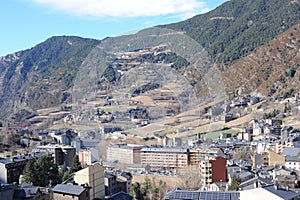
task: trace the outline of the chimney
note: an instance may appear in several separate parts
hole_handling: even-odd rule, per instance
[[[289,185],[285,186],[285,188],[288,192],[289,190],[289,186],[287,186]]]

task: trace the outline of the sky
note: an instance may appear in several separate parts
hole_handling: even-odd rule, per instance
[[[207,12],[215,8],[228,0],[6,0],[0,2],[0,13],[1,25],[0,34],[0,57],[5,55],[30,48],[44,41],[51,36],[70,35],[98,39],[120,35],[156,25],[165,24],[181,21],[189,18],[195,15]]]

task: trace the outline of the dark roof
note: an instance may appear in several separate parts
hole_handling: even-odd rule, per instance
[[[73,195],[78,196],[85,191],[85,188],[82,187],[78,185],[64,184],[60,184],[56,185],[53,189],[53,192],[56,193],[60,193]]]
[[[286,162],[300,162],[300,157],[296,156],[286,156],[285,158]]]
[[[20,188],[16,188],[14,191],[14,198],[27,198],[34,197],[37,193],[38,191],[42,192],[41,191],[39,187],[28,184],[24,183],[26,184],[22,184],[21,183]]]
[[[239,200],[240,196],[240,193],[236,191],[202,191],[198,190],[196,191],[192,191],[176,189],[169,192],[165,195],[165,199],[168,200]]]
[[[14,184],[0,184],[0,192],[6,190],[14,190],[16,187],[16,185]]]
[[[105,174],[105,178],[109,178],[107,179],[112,178],[116,177],[116,175],[112,174],[114,173],[108,172],[106,170]]]
[[[128,194],[122,191],[120,192],[115,194],[108,198],[108,200],[132,200],[132,196],[131,196]]]
[[[2,163],[6,165],[9,164],[13,163],[20,162],[32,159],[42,157],[40,156],[47,154],[44,152],[37,152],[33,154],[28,154],[20,156],[6,157],[5,158],[1,157],[0,158],[0,163]]]
[[[264,186],[266,187],[261,187],[264,189],[284,199],[288,199],[286,200],[292,199],[298,197],[298,194],[295,192],[290,190],[286,190],[281,188],[276,189],[274,186]]]
[[[253,182],[259,181],[261,183],[265,185],[273,185],[272,179],[265,178],[259,177],[261,176],[257,176],[248,180],[246,180],[240,184],[240,187],[244,187],[243,186]]]
[[[283,155],[288,156],[297,156],[300,151],[300,148],[290,147],[285,147],[282,152]]]
[[[25,198],[34,197],[39,189],[37,188],[17,188],[19,189],[15,189],[14,192],[14,198]]]
[[[132,174],[128,172],[122,172],[121,175],[122,176],[126,178],[127,180],[131,180],[132,178]]]

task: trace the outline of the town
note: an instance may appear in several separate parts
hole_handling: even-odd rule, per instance
[[[24,150],[6,151],[8,146],[3,147],[0,162],[0,177],[1,185],[0,196],[6,199],[24,198],[49,199],[72,198],[85,199],[191,199],[190,196],[197,197],[210,195],[214,199],[224,195],[231,199],[252,199],[255,195],[259,196],[263,195],[267,198],[298,199],[300,162],[300,129],[284,123],[282,118],[297,107],[298,101],[296,97],[288,100],[290,109],[285,104],[283,111],[275,110],[269,114],[265,114],[259,119],[253,119],[236,127],[230,127],[222,126],[221,130],[191,134],[196,127],[182,127],[169,134],[162,135],[157,133],[150,136],[142,136],[130,133],[120,126],[110,124],[117,118],[121,116],[127,124],[131,123],[138,128],[146,127],[152,123],[146,108],[137,107],[129,109],[127,113],[113,112],[107,112],[99,109],[96,104],[93,120],[101,124],[99,128],[92,130],[78,131],[66,128],[34,133],[29,128],[22,124],[11,129],[2,123],[2,129],[12,133]],[[202,111],[203,116],[199,117],[203,120],[210,119],[210,124],[221,119],[226,125],[244,117],[241,111],[257,106],[262,107],[264,100],[258,97],[243,96],[224,104],[223,108],[214,109],[210,106]],[[27,174],[39,172],[30,172],[30,166],[36,166],[47,158],[52,164],[43,183],[38,183]],[[59,122],[69,125],[78,116],[67,114]],[[51,169],[57,165],[56,172],[61,176],[50,176]],[[283,99],[278,105],[282,105],[287,99]],[[181,133],[187,133],[184,138]],[[104,103],[102,108],[107,107]]]
[[[2,1],[0,9],[2,14],[1,46],[6,55],[0,56],[0,200],[220,200],[300,200],[300,17],[300,0],[209,0],[135,1],[61,1],[51,0],[19,1]],[[45,41],[25,49],[23,45],[31,45],[43,39]],[[82,36],[68,36],[64,34],[80,35]]]

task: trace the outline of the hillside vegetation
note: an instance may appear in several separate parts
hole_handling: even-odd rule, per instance
[[[35,109],[58,105],[67,101],[69,96],[69,90],[73,83],[73,80],[77,70],[88,54],[99,42],[99,41],[91,39],[86,39],[78,37],[64,36],[59,37],[53,37],[38,45],[30,49],[12,54],[4,57],[0,57],[0,67],[1,71],[0,76],[0,107],[2,111],[1,114],[2,117],[9,115],[13,112],[20,109]]]
[[[246,93],[257,92],[265,96],[284,97],[291,96],[299,90],[299,42],[300,4],[299,0],[232,0],[223,4],[214,10],[181,22],[143,30],[136,34],[105,39],[101,41],[69,36],[53,37],[30,49],[14,53],[0,58],[0,105],[1,111],[0,118],[12,117],[20,122],[36,116],[36,110],[45,108],[58,107],[71,102],[72,91],[79,68],[84,62],[87,57],[98,44],[104,44],[103,56],[94,60],[102,59],[103,64],[90,62],[104,72],[92,87],[110,88],[114,91],[113,87],[127,74],[124,84],[124,89],[134,96],[143,95],[164,86],[155,79],[151,82],[145,80],[135,87],[130,88],[140,74],[148,78],[153,75],[153,70],[144,70],[142,74],[138,68],[146,63],[151,63],[164,69],[168,67],[186,80],[189,90],[194,90],[198,98],[212,93],[216,96],[224,91],[217,91],[216,88],[225,88],[229,97],[235,93]],[[194,52],[195,48],[187,48],[182,50],[181,46],[177,47],[178,52],[173,52],[163,39],[167,38],[175,43],[174,34],[161,28],[173,29],[179,37],[185,33],[196,41],[196,46],[203,46],[209,55],[203,53],[203,58],[197,57],[203,52]],[[210,78],[205,78],[213,64],[207,57],[211,57],[216,64],[216,70],[210,73]],[[194,57],[201,61],[193,63],[188,59]],[[137,73],[126,73],[134,68]],[[83,97],[86,97],[87,91],[82,91]],[[85,77],[79,77],[85,84]],[[157,37],[158,32],[165,37]],[[105,57],[107,52],[111,57]],[[23,115],[17,114],[20,110]]]
[[[253,51],[256,48],[267,43],[276,36],[298,23],[300,19],[300,6],[299,1],[291,0],[233,0],[225,3],[206,14],[196,16],[188,20],[177,23],[162,26],[162,27],[181,31],[185,31],[188,35],[194,39],[207,49],[211,56],[218,62],[231,62],[237,60]]]

